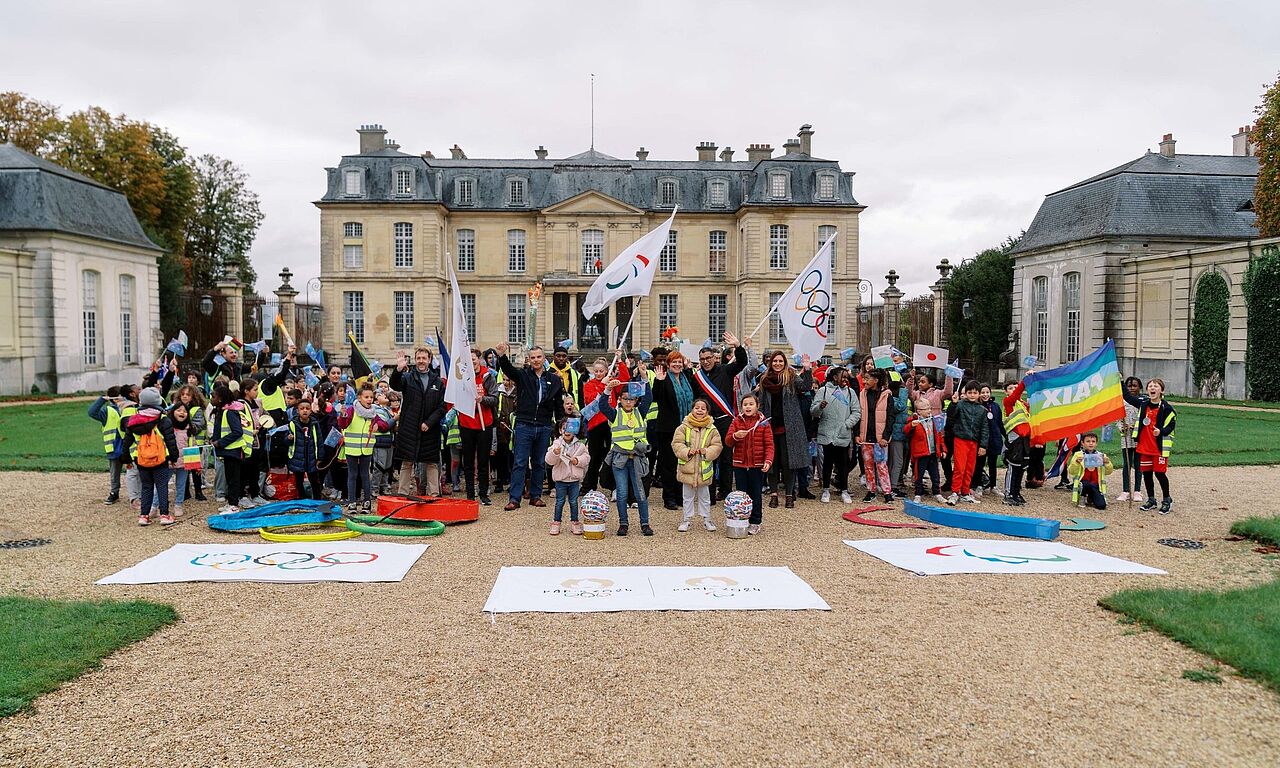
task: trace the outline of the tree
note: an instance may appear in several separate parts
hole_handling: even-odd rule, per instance
[[[12,143],[23,150],[41,157],[46,157],[52,152],[63,125],[57,107],[49,103],[36,101],[18,92],[0,93],[0,142]]]
[[[194,205],[187,226],[187,248],[192,284],[198,289],[208,289],[223,275],[234,276],[248,285],[255,283],[256,275],[246,256],[264,217],[260,210],[258,196],[248,188],[246,174],[231,161],[207,154],[196,158],[193,168],[195,192]]]
[[[1266,238],[1280,236],[1280,77],[1264,91],[1262,103],[1255,109],[1258,119],[1251,132],[1250,139],[1255,145],[1255,152],[1259,162],[1259,172],[1255,186],[1254,205],[1260,237]]]
[[[1247,311],[1248,323],[1246,354],[1246,378],[1250,398],[1267,401],[1280,401],[1280,335],[1268,324],[1280,315],[1280,248],[1275,245],[1262,246],[1261,254],[1252,258],[1246,270],[1243,288]]]
[[[984,250],[954,269],[946,286],[944,310],[949,331],[949,345],[953,357],[969,362],[998,360],[1007,347],[1007,339],[1012,327],[1011,298],[1013,287],[1013,262],[1009,254],[1018,241],[1007,237],[1001,245]],[[964,303],[968,299],[972,317],[965,318]]]
[[[1225,376],[1228,347],[1228,330],[1230,322],[1230,291],[1222,275],[1216,272],[1208,272],[1199,280],[1195,293],[1194,315],[1191,329],[1193,379],[1196,387],[1208,392],[1211,396],[1220,392]]]

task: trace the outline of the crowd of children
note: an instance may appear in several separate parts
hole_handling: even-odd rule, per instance
[[[549,533],[560,534],[566,505],[572,533],[580,535],[579,497],[603,486],[617,506],[619,536],[627,536],[634,507],[642,535],[653,536],[648,499],[653,483],[663,488],[662,504],[683,511],[676,531],[687,532],[696,517],[707,531],[716,531],[711,509],[732,488],[745,492],[753,501],[748,534],[761,532],[766,493],[773,508],[801,497],[852,504],[851,479],[865,488],[864,502],[908,496],[948,504],[980,504],[985,493],[1016,507],[1027,503],[1022,491],[1044,485],[1047,451],[1056,451],[1055,471],[1076,504],[1106,509],[1106,480],[1116,467],[1093,432],[1048,447],[1033,442],[1023,380],[1006,383],[999,398],[988,385],[906,369],[877,367],[869,356],[851,367],[818,365],[771,350],[761,359],[727,333],[725,350],[701,355],[698,365],[665,348],[571,364],[563,346],[546,362],[536,347],[517,368],[502,346],[473,354],[477,399],[473,415],[460,414],[443,402],[444,382],[431,350],[415,349],[413,366],[402,352],[391,376],[351,382],[336,365],[323,372],[298,367],[292,346],[271,365],[263,357],[247,371],[222,344],[176,388],[177,362],[157,367],[138,385],[113,386],[88,409],[100,424],[109,471],[108,505],[127,497],[142,524],[171,525],[183,516],[185,501],[206,501],[209,484],[224,513],[266,503],[268,485],[347,504],[349,511],[367,510],[382,492],[447,494],[457,491],[488,506],[490,489],[510,494],[509,511],[525,499],[539,507],[544,489],[556,498]],[[1143,383],[1132,377],[1124,381],[1125,417],[1119,424],[1124,486],[1119,498],[1167,515],[1172,506],[1167,470],[1177,419],[1159,378]]]

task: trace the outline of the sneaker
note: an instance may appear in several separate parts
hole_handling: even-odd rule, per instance
[[[491,506],[492,502],[489,496],[485,495],[481,495],[479,500],[481,505],[486,506]]]
[[[617,530],[616,535],[620,537],[624,537],[628,535],[629,528],[628,524],[620,524]]]
[[[184,516],[184,510],[182,505],[175,505],[172,516],[176,518],[180,518]]]
[[[971,495],[978,499],[982,498],[983,494],[983,490],[980,486],[979,488],[974,488]]]
[[[959,498],[958,494],[953,492],[946,500],[946,503],[953,506],[956,505]]]
[[[821,503],[825,504],[830,502],[830,493],[829,489],[823,489],[820,498]]]
[[[257,506],[252,499],[253,498],[245,497],[240,499],[239,505],[241,509],[249,509]]]
[[[372,503],[369,499],[363,502],[362,509],[364,514],[370,514],[372,511]]]
[[[554,536],[560,534],[561,526],[561,522],[551,522],[549,530],[549,534]]]
[[[653,536],[654,532],[651,526],[646,524],[641,524],[641,531],[644,536]]]
[[[1122,492],[1116,497],[1115,501],[1120,502],[1129,501],[1131,494],[1128,492]]]
[[[174,516],[172,515],[161,514],[159,517],[159,524],[162,526],[168,526],[173,525],[177,522]]]
[[[921,502],[921,496],[919,495],[915,495],[912,499],[913,503],[920,504]]]
[[[227,500],[225,496],[220,495],[215,497],[215,503],[220,504],[224,504],[225,506]]]
[[[270,502],[265,498],[260,495],[253,497],[252,500],[255,506],[259,506],[264,505]]]
[[[1015,501],[1017,506],[1023,506],[1027,504],[1026,499],[1020,494],[1015,497]]]
[[[756,535],[760,532],[761,528],[761,524],[749,524],[747,530],[748,535]]]
[[[1160,515],[1165,515],[1169,514],[1172,508],[1173,502],[1172,498],[1166,497],[1162,500],[1158,511]]]
[[[1144,501],[1144,495],[1139,491],[1134,491],[1131,495],[1132,501],[1136,502],[1140,502]]]
[[[870,491],[863,497],[862,502],[866,503],[874,501],[875,497],[874,491]]]
[[[137,522],[138,526],[144,527],[151,525],[151,518],[147,515],[139,515]]]
[[[114,505],[119,501],[119,497],[118,493],[112,493],[103,501],[104,505]]]
[[[971,494],[967,494],[961,497],[960,497],[959,501],[962,501],[966,503],[977,504],[981,503]]]
[[[140,499],[133,499],[129,502],[135,511],[141,511],[141,503]]]
[[[359,512],[359,508],[358,504],[353,502],[347,505],[347,511],[348,515],[354,515]]]
[[[196,493],[194,497],[196,501],[204,502],[208,501],[207,497],[201,493]]]
[[[1157,505],[1154,499],[1148,499],[1140,508],[1140,510],[1145,511],[1151,511],[1157,509]]]
[[[574,535],[582,535],[583,531],[583,524],[579,521],[571,521],[571,533]]]
[[[853,503],[852,499],[847,490],[841,492],[841,499],[842,503],[847,505]]]
[[[884,503],[889,504],[893,504],[895,500],[894,494],[890,493],[886,493],[888,494],[884,494],[883,499]]]
[[[616,502],[617,498],[616,490],[610,492],[610,501],[612,502]]]
[[[712,522],[710,518],[704,518],[704,527],[707,531],[711,531],[713,532],[717,530],[716,525]]]
[[[938,504],[947,503],[947,498],[940,494],[935,494],[933,498]]]
[[[687,532],[690,526],[690,522],[687,520],[682,520],[677,529],[678,532]]]

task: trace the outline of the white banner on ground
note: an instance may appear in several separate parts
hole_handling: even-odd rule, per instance
[[[509,567],[502,567],[483,611],[497,613],[520,612],[597,612],[663,610],[831,610],[826,602],[803,580],[786,567]]]
[[[845,540],[847,545],[895,566],[922,575],[940,575],[964,573],[1035,574],[1100,573],[1166,574],[1162,570],[1056,542],[1044,542],[933,537],[893,539]]]
[[[399,582],[430,545],[364,542],[357,538],[329,543],[197,544],[179,544],[136,565],[99,580],[96,584],[138,584],[207,581],[225,582],[232,581],[302,583],[325,581],[350,582]]]

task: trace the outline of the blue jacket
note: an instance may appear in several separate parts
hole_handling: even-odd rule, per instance
[[[292,453],[287,462],[288,469],[292,472],[313,472],[317,470],[319,449],[327,432],[321,433],[321,423],[313,416],[306,425],[295,419],[290,422],[289,439],[291,443]]]
[[[113,409],[117,406],[104,396],[100,396],[88,407],[88,416],[101,424],[105,427],[107,423],[108,409]],[[117,436],[114,440],[112,450],[108,453],[104,452],[105,457],[111,460],[121,458],[123,442],[120,434],[121,430],[117,429]]]
[[[986,447],[988,451],[998,453],[1002,451],[1005,437],[1003,425],[1003,408],[1000,402],[994,398],[985,404],[988,413],[988,425],[989,429]]]
[[[898,411],[894,415],[893,428],[891,440],[904,442],[909,439],[904,431],[910,415],[908,406],[909,402],[909,394],[907,388],[904,386],[899,389],[898,395],[893,399]]]

